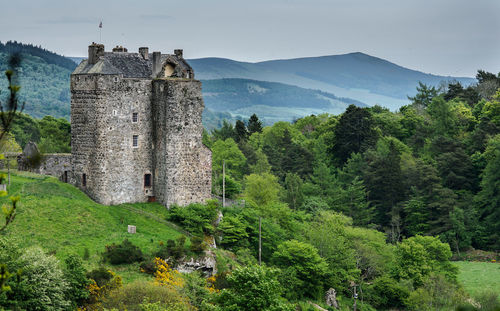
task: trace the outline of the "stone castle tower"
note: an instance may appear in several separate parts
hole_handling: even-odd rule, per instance
[[[201,82],[194,79],[194,71],[184,59],[182,50],[175,50],[173,54],[150,53],[146,47],[140,48],[138,53],[129,53],[124,47],[115,47],[112,52],[105,52],[104,45],[92,43],[89,47],[88,59],[83,61],[71,75],[72,173],[72,182],[97,202],[108,205],[132,202],[158,201],[168,207],[172,204],[184,205],[195,202],[202,202],[211,196],[211,151],[202,144],[202,127],[201,118],[204,107],[201,91]]]

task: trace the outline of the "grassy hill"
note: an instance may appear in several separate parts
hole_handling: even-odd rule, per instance
[[[458,279],[464,286],[467,292],[473,296],[489,291],[497,293],[500,300],[500,263],[482,262],[476,262],[461,261],[453,263],[459,268]]]
[[[158,203],[126,204],[115,206],[106,206],[95,203],[78,189],[71,185],[63,183],[51,177],[22,172],[17,172],[12,177],[12,183],[8,190],[10,195],[20,195],[21,199],[16,218],[13,223],[9,226],[6,234],[17,238],[22,246],[39,245],[61,259],[73,252],[83,257],[85,249],[89,249],[90,257],[86,262],[87,268],[95,268],[100,264],[101,254],[104,250],[106,245],[113,243],[120,243],[126,238],[139,247],[146,253],[150,254],[157,249],[160,241],[165,242],[169,239],[174,239],[183,233],[176,226],[165,221],[165,208]],[[138,265],[125,265],[112,267],[127,281],[147,276],[138,270]],[[127,225],[137,225],[137,234],[132,234],[127,233]],[[9,200],[4,197],[0,201],[4,203]]]

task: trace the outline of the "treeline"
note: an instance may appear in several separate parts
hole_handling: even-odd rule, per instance
[[[76,67],[76,63],[69,59],[65,57],[44,49],[40,46],[36,46],[31,44],[25,44],[15,41],[8,41],[5,43],[0,42],[0,52],[8,54],[15,54],[17,53],[30,55],[38,57],[42,59],[47,63],[56,65],[67,69],[73,71]]]
[[[243,196],[252,182],[259,180],[265,193],[275,191],[280,200],[295,210],[314,214],[322,210],[340,212],[352,218],[353,225],[376,229],[386,234],[388,241],[395,243],[405,238],[418,235],[432,235],[449,244],[457,254],[472,248],[496,251],[500,250],[500,198],[499,194],[500,160],[500,76],[479,70],[477,85],[464,88],[458,83],[450,84],[443,90],[421,84],[410,105],[404,106],[396,113],[381,107],[362,108],[352,105],[340,116],[324,115],[304,117],[294,123],[280,122],[264,129],[255,114],[247,123],[238,120],[234,126],[226,121],[220,129],[204,134],[204,141],[213,151],[214,193],[221,194],[223,159],[226,164],[226,178],[227,194],[234,199]],[[263,194],[256,194],[254,204],[264,205]]]
[[[71,148],[70,144],[71,136],[71,127],[69,122],[63,118],[55,118],[51,116],[46,116],[41,119],[36,119],[24,113],[19,113],[10,131],[10,135],[15,139],[15,143],[20,146],[20,149],[24,149],[27,143],[31,141],[37,144],[39,149],[43,153],[71,153]]]
[[[46,115],[51,115],[55,117],[64,117],[69,119],[70,111],[70,99],[69,78],[74,66],[70,69],[63,66],[65,62],[73,62],[56,54],[52,54],[37,47],[19,44],[12,46],[14,44],[6,44],[0,52],[0,72],[5,72],[8,68],[8,60],[10,56],[10,50],[15,51],[20,51],[20,61],[18,65],[15,79],[15,83],[22,86],[18,93],[20,102],[25,102],[25,107],[24,112],[29,114],[34,117],[41,118]],[[0,77],[0,89],[7,89],[7,80],[3,74]],[[7,93],[3,92],[0,97],[4,100]],[[6,52],[6,47],[10,47]],[[29,51],[25,50],[29,47]]]

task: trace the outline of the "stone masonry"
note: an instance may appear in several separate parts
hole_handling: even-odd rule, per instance
[[[194,71],[183,58],[182,50],[175,50],[173,54],[149,53],[148,48],[140,48],[138,53],[128,53],[124,47],[113,48],[113,52],[105,52],[102,44],[91,44],[89,48],[89,57],[80,64],[71,75],[72,173],[70,181],[98,202],[106,205],[157,200],[168,207],[172,204],[184,205],[195,202],[201,202],[211,197],[211,151],[202,144],[202,130],[201,115],[204,108],[200,82],[194,79]]]

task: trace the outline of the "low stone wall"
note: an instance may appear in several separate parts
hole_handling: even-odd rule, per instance
[[[27,164],[27,160],[24,155],[24,154],[18,157],[18,169],[44,175],[48,175],[56,177],[60,180],[64,182],[68,182],[71,175],[72,168],[71,163],[71,154],[66,154],[61,153],[57,154],[42,154],[40,162],[36,167],[31,167]]]

